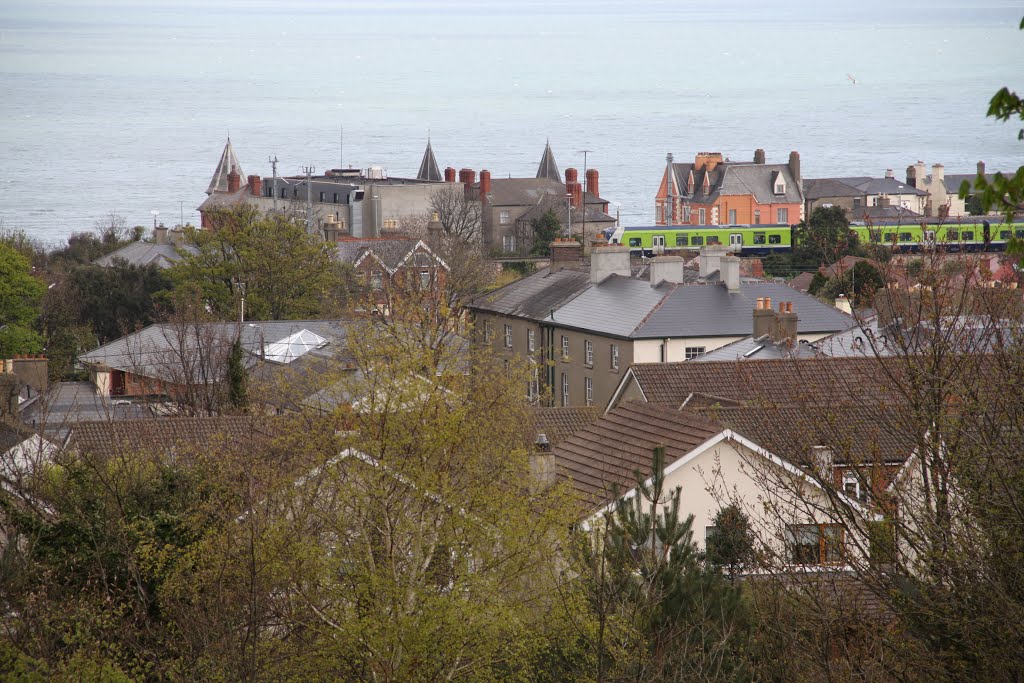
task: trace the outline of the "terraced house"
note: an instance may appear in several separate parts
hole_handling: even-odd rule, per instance
[[[679,256],[661,256],[648,263],[631,263],[628,247],[616,245],[595,246],[588,269],[582,262],[579,243],[563,240],[552,245],[552,266],[478,299],[469,307],[476,320],[475,340],[511,360],[520,359],[532,364],[533,377],[527,392],[531,399],[561,406],[606,406],[631,363],[689,361],[731,342],[752,335],[761,336],[775,327],[784,327],[791,342],[816,341],[855,324],[851,316],[782,284],[740,278],[738,257],[718,256],[713,272],[688,272]],[[773,302],[786,303],[785,311],[775,312]]]

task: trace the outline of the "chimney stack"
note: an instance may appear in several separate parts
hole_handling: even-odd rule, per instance
[[[456,169],[450,166],[445,168],[444,175],[444,181],[447,183],[452,183],[456,182]]]
[[[937,163],[932,165],[932,179],[933,185],[943,183],[944,179],[944,165]]]
[[[586,169],[586,190],[591,194],[597,197],[600,197],[599,188],[599,174],[597,169]]]
[[[258,197],[262,195],[262,178],[258,175],[249,175],[247,179],[251,195]]]
[[[797,151],[790,151],[788,166],[791,174],[798,187],[801,187],[802,181],[801,171],[800,156]]]
[[[777,323],[773,334],[773,340],[779,344],[785,343],[791,346],[796,343],[798,335],[798,319],[797,315],[794,311],[792,302],[780,302],[776,322]]]
[[[160,226],[155,227],[153,232],[154,236],[154,244],[162,244],[166,243],[168,230],[163,224],[158,225]]]
[[[978,175],[984,175],[985,173],[985,162],[983,161],[978,161],[977,166],[977,171]]]
[[[755,340],[770,334],[775,325],[775,314],[771,307],[771,299],[758,297],[756,301],[756,306],[753,312],[753,328],[752,335]]]
[[[564,269],[579,270],[582,262],[582,245],[574,239],[564,239],[560,238],[552,242],[550,246],[550,265],[549,272],[554,273]],[[628,258],[628,247],[627,249],[627,260]]]
[[[917,187],[916,169],[914,165],[909,165],[906,169],[906,184],[912,187]]]
[[[708,277],[716,271],[720,271],[722,257],[726,251],[720,246],[715,245],[702,247],[699,254],[700,261],[699,270],[699,277],[704,278]]]
[[[435,248],[440,243],[443,232],[443,224],[440,222],[438,213],[434,212],[430,220],[427,225],[427,240],[430,247]]]
[[[459,171],[459,182],[467,186],[467,188],[475,183],[475,171],[468,168],[464,168]]]
[[[674,284],[682,284],[684,277],[684,260],[678,256],[657,256],[651,261],[649,273],[651,286],[656,287],[663,282]]]
[[[761,148],[755,150],[753,160],[755,164],[765,165],[766,161],[765,151]]]
[[[894,177],[894,173],[892,169],[886,169],[884,177],[888,179],[893,179]]]
[[[619,245],[605,245],[593,249],[591,255],[590,276],[591,282],[597,284],[614,274],[627,278],[631,277],[630,256],[630,251],[627,246]]]
[[[491,191],[491,173],[485,169],[480,172],[480,184],[481,200],[486,201],[485,195]]]
[[[236,193],[240,188],[240,176],[235,166],[232,166],[231,170],[228,174],[227,178],[228,182],[228,193]]]
[[[740,259],[734,255],[721,256],[720,263],[720,277],[727,290],[731,294],[739,293],[740,288]]]

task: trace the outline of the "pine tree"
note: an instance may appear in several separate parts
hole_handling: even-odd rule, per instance
[[[621,655],[613,668],[635,680],[689,680],[697,676],[704,680],[740,680],[745,678],[743,653],[748,635],[747,620],[740,587],[728,583],[717,568],[704,565],[692,535],[693,515],[682,517],[680,510],[681,488],[667,489],[664,467],[664,448],[654,448],[651,473],[647,477],[637,471],[635,495],[620,498],[614,510],[607,514],[604,550],[611,578],[605,584],[621,597],[617,612],[631,621],[635,646],[632,654]]]
[[[233,343],[228,359],[228,366],[227,370],[229,389],[229,405],[235,409],[243,409],[247,404],[246,371],[243,362],[243,354],[240,342],[236,339]]]

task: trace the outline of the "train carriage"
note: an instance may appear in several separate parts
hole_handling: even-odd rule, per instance
[[[627,245],[634,255],[654,256],[667,250],[694,249],[714,245],[726,246],[730,251],[747,256],[764,256],[773,252],[785,252],[792,249],[797,233],[797,226],[773,224],[769,225],[702,225],[636,226],[609,228],[602,233],[610,243]],[[850,230],[856,233],[861,243],[885,245],[897,251],[910,252],[939,247],[951,251],[1002,251],[1011,238],[1024,239],[1024,221],[1007,224],[983,216],[951,222],[900,223],[850,224]]]

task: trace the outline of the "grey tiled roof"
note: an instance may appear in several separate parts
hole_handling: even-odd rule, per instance
[[[357,263],[367,254],[372,252],[389,270],[395,270],[407,256],[417,248],[421,241],[416,239],[408,238],[380,238],[375,239],[345,240],[338,242],[336,248],[337,257],[340,261],[353,264]]]
[[[739,336],[752,332],[752,312],[756,306],[756,298],[769,297],[778,302],[792,301],[798,317],[798,332],[803,333],[833,332],[847,329],[855,323],[852,317],[810,296],[794,290],[783,283],[760,282],[756,283],[741,283],[739,292],[730,294],[724,286],[692,285],[676,287],[649,319],[631,335],[636,338]]]
[[[113,266],[117,260],[136,266],[144,266],[154,263],[163,268],[169,267],[183,258],[179,250],[189,251],[196,254],[196,249],[188,244],[177,247],[171,243],[158,244],[150,242],[135,241],[111,253],[97,259],[92,263],[105,267]]]
[[[693,360],[701,362],[716,361],[781,359],[803,357],[814,357],[817,353],[816,348],[812,345],[805,343],[798,343],[792,346],[785,344],[776,344],[768,335],[755,339],[752,335],[717,348]]]
[[[803,186],[805,199],[810,200],[816,200],[821,198],[838,197],[853,197],[862,196],[863,192],[845,181],[850,179],[828,178],[823,178],[819,179],[804,179]],[[862,179],[869,179],[865,177]]]
[[[545,178],[560,182],[561,180],[560,174],[551,149],[549,142],[547,142],[536,174],[536,179]]]
[[[427,144],[416,179],[419,180],[437,182],[443,181],[443,177],[439,169],[429,138]]]
[[[549,317],[558,326],[583,329],[621,337],[629,337],[659,305],[671,289],[670,285],[651,286],[649,282],[613,275],[601,283],[591,286],[555,311],[553,318]]]
[[[547,269],[543,269],[527,277],[500,288],[477,299],[469,308],[480,311],[535,320],[540,320],[549,316],[551,310],[556,309],[591,285],[588,271],[565,269],[552,273]]]
[[[694,193],[686,197],[691,201],[702,203],[711,203],[722,195],[752,195],[760,204],[781,203],[799,203],[803,201],[802,189],[790,172],[788,164],[757,164],[750,162],[719,162],[710,173],[704,168],[694,172]],[[674,163],[672,166],[679,191],[685,193],[689,174],[694,167],[693,163]],[[785,181],[786,191],[781,195],[774,194],[774,179],[779,173]],[[709,191],[706,196],[703,191],[703,183],[706,176],[709,183]]]
[[[217,322],[187,326],[183,331],[171,324],[155,324],[79,356],[79,363],[101,365],[148,377],[179,381],[183,366],[182,355],[189,359],[187,364],[198,372],[203,359],[212,359],[227,353],[238,332],[237,323]],[[314,333],[328,340],[327,352],[333,354],[344,344],[346,329],[340,322],[323,320],[300,321],[246,321],[241,328],[240,341],[249,365],[255,365],[261,356],[265,344],[276,342],[304,329]],[[193,381],[218,381],[221,377],[208,377]],[[222,364],[218,364],[219,371],[223,371]]]
[[[228,188],[228,182],[227,177],[233,168],[243,179],[245,175],[239,162],[233,150],[230,139],[228,138],[209,185],[206,194],[212,194],[215,192],[227,192]]]

